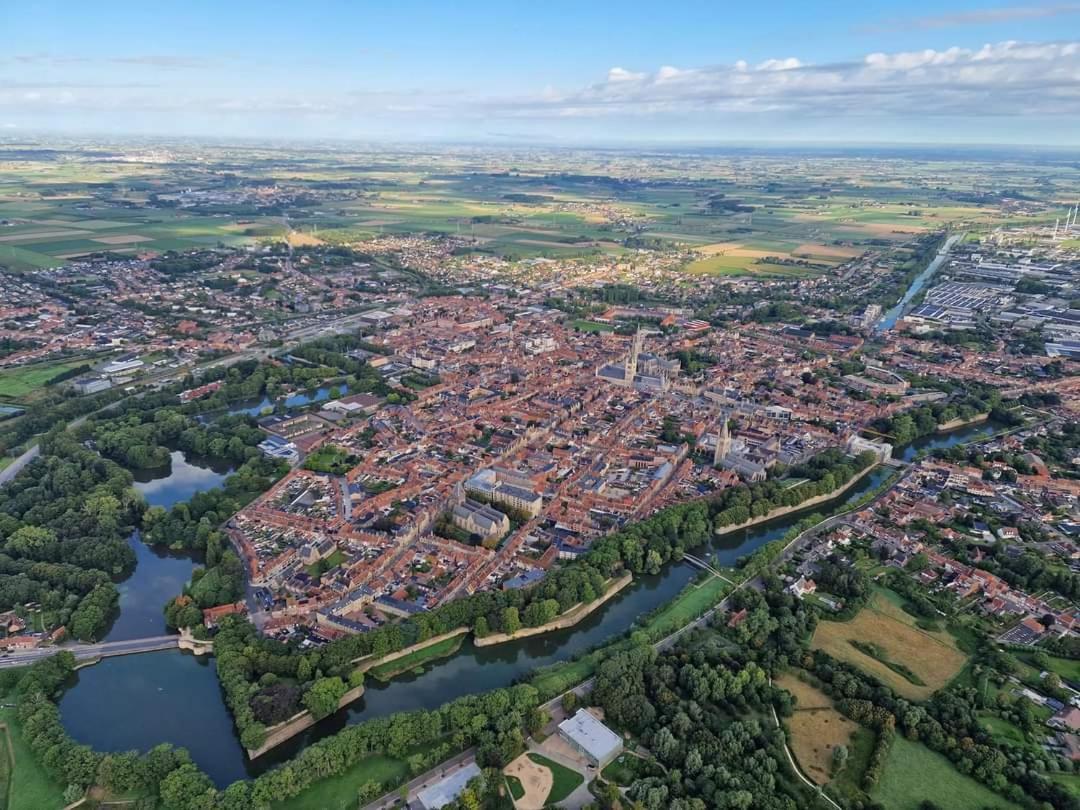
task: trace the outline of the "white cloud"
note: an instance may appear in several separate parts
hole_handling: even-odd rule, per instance
[[[750,67],[743,59],[733,64],[688,69],[660,68],[654,73],[634,73],[616,68],[603,82],[560,93],[549,88],[543,96],[479,100],[479,108],[487,115],[499,113],[511,116],[584,116],[685,114],[692,115],[785,111],[816,115],[941,115],[984,116],[1041,114],[1080,115],[1080,42],[1032,43],[1005,41],[973,50],[958,47],[894,53],[872,53],[856,61],[827,64],[807,64],[794,57],[769,59]]]
[[[378,118],[433,121],[601,119],[640,119],[715,122],[730,116],[784,115],[795,122],[809,117],[915,119],[931,116],[957,116],[978,119],[999,116],[1080,116],[1080,42],[1031,43],[1006,41],[971,49],[959,47],[870,54],[845,62],[809,64],[792,55],[751,63],[742,60],[729,64],[692,67],[659,66],[652,73],[614,66],[598,82],[575,88],[544,87],[537,92],[498,96],[477,87],[467,92],[450,88],[312,90],[283,83],[280,89],[247,84],[241,71],[232,82],[204,87],[89,82],[77,72],[70,83],[0,63],[0,116],[37,115],[56,109],[81,109],[97,113],[226,114],[234,116],[368,120]]]

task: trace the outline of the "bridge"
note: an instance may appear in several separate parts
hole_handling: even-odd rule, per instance
[[[737,584],[728,578],[706,561],[693,555],[684,552],[683,559],[695,566],[702,569],[728,583],[734,586]]]
[[[0,657],[0,668],[8,668],[28,665],[61,651],[69,651],[80,661],[180,648],[181,637],[177,635],[166,635],[129,640],[95,643],[78,643],[9,652]]]

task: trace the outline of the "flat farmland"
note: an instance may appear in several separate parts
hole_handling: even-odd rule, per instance
[[[927,633],[896,616],[895,609],[879,594],[875,594],[870,604],[847,622],[820,621],[814,635],[811,646],[859,668],[880,680],[901,695],[912,700],[924,700],[947,684],[961,671],[968,657],[957,648],[951,637],[942,633]],[[856,644],[875,647],[879,654],[873,655],[856,648]],[[901,669],[911,673],[921,684],[902,674]]]

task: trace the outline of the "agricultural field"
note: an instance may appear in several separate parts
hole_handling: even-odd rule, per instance
[[[879,593],[874,593],[870,603],[851,620],[842,622],[820,621],[813,638],[812,646],[855,666],[877,678],[903,696],[912,700],[924,700],[947,684],[960,673],[968,659],[948,634],[926,632],[914,626],[914,618],[904,614],[908,621],[898,615],[899,607]]]
[[[633,256],[640,248],[687,250],[689,274],[799,276],[821,273],[869,250],[885,248],[947,225],[976,228],[1032,219],[1002,209],[995,199],[970,201],[969,189],[991,173],[1034,200],[1044,195],[1038,171],[1027,165],[911,161],[887,172],[880,161],[840,157],[801,160],[796,171],[786,156],[601,156],[550,152],[467,154],[367,151],[299,154],[269,147],[244,151],[242,173],[233,151],[204,147],[172,147],[166,155],[125,152],[123,161],[114,160],[107,147],[68,150],[34,157],[0,155],[0,264],[18,272],[58,266],[70,258],[107,251],[132,256],[218,245],[243,246],[286,240],[295,247],[358,243],[377,236],[445,233],[467,241],[460,251],[517,259]]]
[[[789,740],[792,751],[803,772],[812,780],[820,785],[831,781],[833,751],[838,746],[852,747],[852,739],[862,727],[836,711],[830,698],[818,689],[791,674],[787,673],[775,679],[776,685],[790,692],[796,699],[796,706],[793,715],[784,721],[789,731]]]
[[[953,810],[1018,810],[1017,805],[1009,802],[975,780],[957,771],[945,757],[917,743],[898,735],[890,750],[880,782],[872,792],[872,798],[884,805],[887,810],[919,810],[920,803],[928,800]]]

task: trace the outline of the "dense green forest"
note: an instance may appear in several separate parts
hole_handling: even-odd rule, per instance
[[[46,624],[65,624],[73,635],[84,640],[94,639],[106,628],[118,596],[110,578],[132,571],[135,556],[125,540],[139,520],[145,504],[132,487],[131,473],[83,446],[67,433],[57,432],[41,439],[42,454],[0,490],[0,609],[9,609],[33,602],[39,603],[50,620]]]

